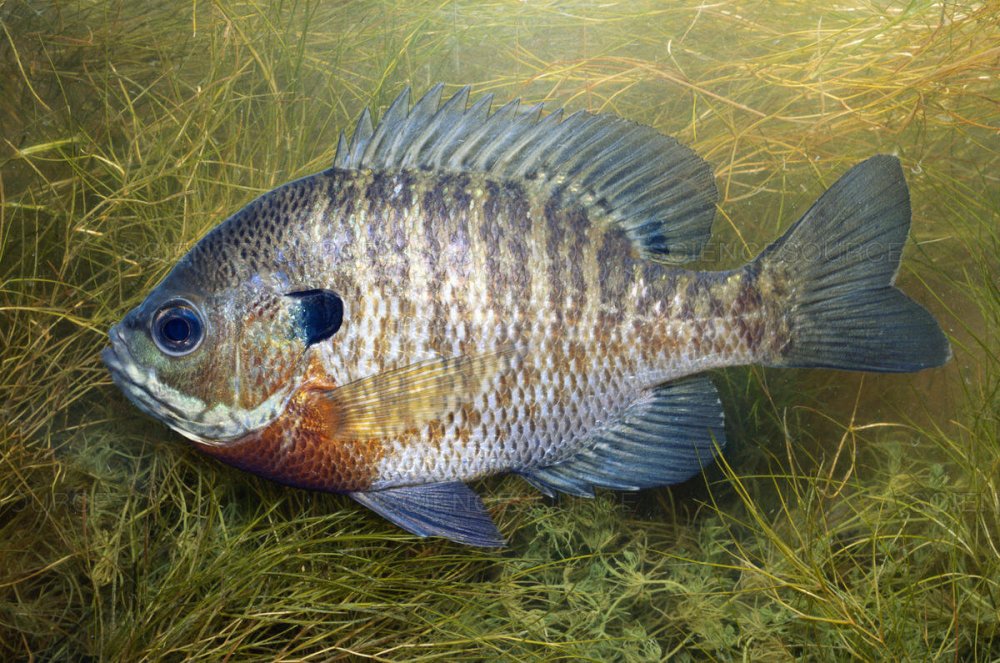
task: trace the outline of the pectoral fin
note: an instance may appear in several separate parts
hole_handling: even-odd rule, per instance
[[[430,422],[442,419],[482,393],[498,375],[510,367],[514,356],[512,350],[486,354],[434,359],[382,372],[324,392],[332,430],[338,439],[374,438],[390,436],[420,427]]]
[[[371,492],[353,492],[348,494],[354,499],[405,530],[419,536],[440,536],[465,545],[485,547],[501,547],[506,544],[477,494],[459,481],[403,487]]]

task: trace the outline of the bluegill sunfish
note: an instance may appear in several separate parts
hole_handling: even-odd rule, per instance
[[[492,112],[490,96],[469,107],[467,88],[442,103],[438,85],[411,107],[408,90],[398,97],[375,127],[366,110],[349,140],[342,134],[332,168],[278,187],[253,201],[201,238],[142,303],[113,328],[103,359],[130,401],[226,463],[291,486],[346,493],[410,532],[489,547],[504,543],[483,504],[464,482],[495,473],[516,472],[546,494],[590,495],[595,487],[634,490],[682,482],[699,472],[725,445],[722,407],[706,369],[748,364],[903,372],[941,365],[951,356],[948,343],[933,316],[893,286],[910,220],[908,191],[898,160],[875,155],[847,172],[779,239],[748,264],[729,271],[691,271],[678,266],[698,257],[710,234],[718,196],[711,166],[674,139],[609,114],[547,114],[512,102]]]

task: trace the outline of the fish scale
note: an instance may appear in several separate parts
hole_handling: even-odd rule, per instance
[[[698,283],[699,274],[637,262],[623,277],[620,296],[601,300],[596,271],[573,273],[571,255],[582,264],[596,265],[595,255],[603,249],[605,260],[623,262],[633,249],[625,237],[609,237],[610,250],[601,243],[606,232],[589,223],[578,209],[561,216],[523,188],[482,180],[443,183],[433,176],[406,173],[380,177],[368,187],[397,193],[385,199],[382,211],[369,208],[363,218],[346,217],[357,236],[364,227],[366,235],[357,265],[338,263],[338,271],[367,272],[377,297],[369,297],[360,319],[372,321],[353,332],[346,328],[337,349],[323,357],[332,376],[338,366],[359,366],[360,376],[347,373],[333,382],[345,383],[388,367],[439,355],[451,356],[493,351],[504,343],[533,348],[494,401],[481,394],[471,406],[479,426],[470,425],[467,411],[460,412],[445,426],[435,424],[388,441],[372,487],[389,487],[423,479],[468,479],[492,472],[515,461],[547,463],[572,455],[599,419],[613,419],[644,387],[683,372],[679,365],[694,353],[694,342],[713,346],[700,361],[705,369],[738,358],[752,359],[752,349],[740,340],[728,318],[696,316],[696,312],[708,311],[715,295],[710,287],[689,289],[688,283]],[[372,267],[370,246],[386,246],[394,233],[406,238],[396,249],[429,272],[447,268],[443,291],[434,296],[426,289],[409,290],[410,280],[394,281]],[[440,325],[407,355],[390,341],[407,335],[414,316],[399,316],[399,310],[427,311]],[[673,301],[679,282],[688,306],[665,317],[641,316],[628,302]],[[572,372],[596,377],[572,390],[554,389],[553,385],[569,384]],[[568,346],[573,345],[584,359],[574,368]],[[549,278],[531,278],[527,265],[534,265]],[[569,316],[568,308],[577,316],[574,326],[563,326],[561,319]],[[450,186],[461,188],[461,200],[449,199]],[[331,172],[327,178],[352,178],[351,173]],[[527,237],[507,231],[514,228],[531,229]],[[511,310],[497,307],[502,302],[521,302]],[[320,275],[316,282],[337,286]],[[486,228],[480,234],[469,232],[470,227]],[[532,320],[528,326],[518,324],[521,317]],[[630,382],[625,376],[650,376]],[[495,199],[504,190],[507,200]],[[501,256],[487,261],[487,253]]]
[[[293,244],[278,249],[307,256],[311,282],[338,290],[337,273],[365,274],[356,333],[348,323],[336,351],[324,357],[331,382],[345,384],[388,367],[440,355],[452,356],[491,351],[505,343],[534,348],[491,408],[483,395],[473,403],[477,419],[494,422],[492,426],[471,427],[462,412],[444,427],[436,422],[419,431],[380,441],[385,448],[371,486],[390,487],[424,479],[471,479],[515,462],[548,463],[573,455],[598,420],[613,419],[648,385],[682,373],[699,346],[719,338],[718,347],[697,360],[702,368],[724,365],[739,353],[751,359],[751,350],[740,343],[727,319],[695,317],[714,296],[709,288],[682,287],[685,305],[669,312],[666,328],[658,330],[659,320],[639,314],[649,299],[673,302],[679,282],[697,283],[698,275],[639,261],[624,235],[609,236],[577,208],[563,214],[550,200],[524,188],[477,178],[443,178],[412,173],[388,175],[330,171],[325,184],[311,183],[288,195],[289,208],[276,216],[290,218],[297,204],[324,211],[307,217],[305,223],[320,228],[333,217],[357,239],[354,263],[310,254],[310,247],[325,248],[321,242],[302,247],[294,241],[304,233],[298,229],[275,236],[291,238]],[[417,298],[408,278],[383,258],[410,254],[430,272],[436,264],[443,271],[441,292],[435,297]],[[595,378],[574,392],[552,389],[571,368],[564,345],[597,348],[579,369]],[[369,203],[363,214],[301,201],[304,197],[323,197],[328,190],[355,190]],[[572,273],[575,263],[595,264],[598,252],[606,263],[632,266],[622,272],[617,289],[601,292],[595,271]],[[421,343],[414,342],[402,311],[431,311],[429,318],[440,323]],[[515,302],[512,334],[495,322],[511,313],[497,309],[496,302]],[[568,309],[579,314],[572,328],[562,325]],[[392,341],[404,338],[414,343],[409,354]],[[491,262],[485,258],[506,245],[510,250]],[[588,306],[590,292],[600,293],[595,306]],[[629,384],[625,376],[650,376]],[[725,339],[731,339],[733,354],[726,354]],[[432,245],[443,248],[439,254],[426,249]],[[567,296],[567,283],[577,288]],[[529,230],[520,236],[509,229]]]
[[[909,225],[909,196],[897,159],[876,156],[851,169],[783,236],[747,265],[723,272],[696,272],[680,266],[698,255],[709,237],[718,192],[709,165],[672,138],[607,114],[543,115],[514,101],[491,113],[489,96],[467,108],[468,89],[442,103],[439,85],[410,108],[408,90],[395,100],[376,126],[365,111],[350,140],[341,135],[333,167],[267,192],[209,232],[111,333],[111,345],[102,355],[116,383],[139,408],[170,425],[207,453],[238,468],[296,487],[343,492],[409,531],[486,547],[503,543],[482,502],[463,482],[499,472],[516,472],[546,494],[592,495],[594,488],[635,490],[685,481],[713,461],[726,445],[722,409],[706,370],[734,365],[805,366],[899,372],[938,366],[951,355],[947,341],[931,315],[892,286]]]

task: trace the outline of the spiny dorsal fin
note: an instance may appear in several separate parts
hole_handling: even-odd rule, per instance
[[[522,108],[516,100],[491,113],[491,94],[468,106],[469,87],[463,88],[441,105],[442,85],[438,84],[409,109],[410,88],[399,95],[373,130],[370,111],[365,109],[349,142],[342,134],[333,166],[342,169],[418,169],[448,172],[487,173],[506,180],[530,181],[550,192],[558,188],[563,204],[581,204],[597,218],[605,218],[622,227],[646,255],[665,262],[684,262],[697,257],[709,236],[718,196],[711,167],[687,147],[653,129],[611,115],[577,112],[564,119],[560,110],[541,118],[541,106]]]

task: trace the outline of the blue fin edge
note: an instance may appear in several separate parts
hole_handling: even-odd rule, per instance
[[[482,547],[503,547],[507,543],[497,529],[479,496],[462,482],[444,482],[384,489],[377,491],[347,493],[355,500],[406,531],[422,537],[439,536],[466,545]]]

